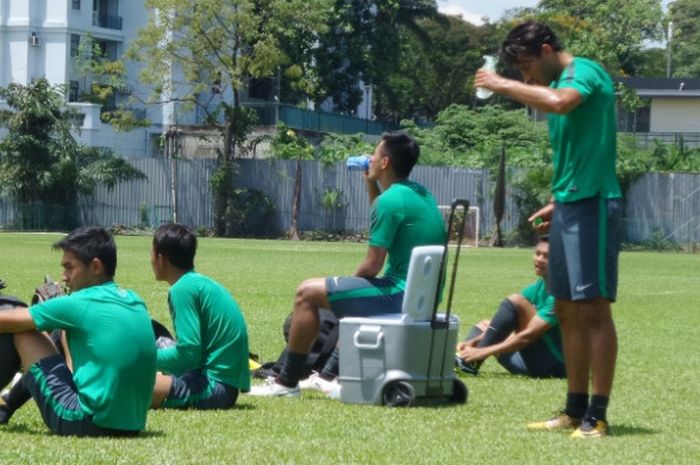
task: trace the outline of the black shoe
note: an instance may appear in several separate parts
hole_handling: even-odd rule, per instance
[[[467,362],[457,355],[455,355],[455,364],[456,368],[465,373],[467,373],[475,376],[479,374],[479,365],[475,362]]]

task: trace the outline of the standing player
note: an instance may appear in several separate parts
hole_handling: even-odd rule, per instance
[[[476,74],[475,86],[485,88],[547,113],[554,168],[551,203],[532,215],[531,220],[542,219],[536,227],[540,232],[550,229],[549,281],[551,294],[556,297],[556,310],[562,331],[568,389],[565,411],[553,419],[528,425],[533,430],[575,429],[571,437],[604,437],[608,432],[606,412],[613,381],[617,349],[617,337],[610,306],[616,296],[621,210],[621,192],[615,172],[616,140],[615,92],[612,80],[599,63],[566,53],[550,28],[540,23],[526,22],[515,27],[502,43],[502,55],[506,62],[519,70],[525,82],[513,81],[481,68]],[[592,396],[589,401],[589,380],[592,384]]]
[[[60,435],[93,436],[132,436],[145,427],[147,412],[152,399],[155,374],[155,351],[153,330],[144,302],[133,292],[119,288],[113,281],[117,262],[116,247],[112,237],[105,229],[94,228],[78,228],[53,246],[62,250],[63,279],[72,292],[69,296],[59,297],[25,308],[0,311],[0,332],[14,333],[14,344],[25,371],[24,383],[37,403],[44,421],[51,431]],[[59,354],[49,336],[41,331],[63,329],[72,363],[72,373],[63,356]]]
[[[409,136],[402,133],[384,134],[372,155],[369,168],[365,175],[371,208],[369,247],[365,259],[360,263],[353,277],[314,278],[304,281],[297,289],[288,347],[288,356],[278,376],[267,383],[253,388],[251,395],[299,397],[300,393],[298,383],[309,349],[319,330],[319,309],[330,309],[339,318],[346,316],[370,316],[374,314],[401,312],[406,277],[412,249],[417,246],[444,244],[446,233],[445,224],[434,199],[426,188],[407,179],[419,156],[419,145]],[[383,277],[377,277],[387,259],[388,263]]]
[[[154,234],[151,256],[151,262],[155,278],[169,283],[168,302],[176,337],[174,345],[159,348],[157,352],[157,376],[152,407],[211,409],[224,409],[234,406],[240,390],[247,391],[250,387],[248,335],[244,318],[237,304],[228,291],[220,284],[194,270],[194,260],[197,244],[196,235],[188,228],[179,224],[168,224],[160,227]]]

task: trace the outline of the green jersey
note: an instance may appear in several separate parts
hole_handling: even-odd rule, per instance
[[[581,94],[582,102],[568,114],[548,114],[548,123],[550,139],[553,150],[553,162],[554,172],[552,184],[553,197],[558,202],[572,202],[599,195],[605,198],[621,198],[621,191],[615,172],[616,148],[616,103],[615,92],[612,80],[602,67],[596,62],[583,58],[576,57],[564,70],[558,79],[551,84],[553,89],[573,88]]]
[[[249,390],[250,386],[248,335],[245,320],[237,304],[230,294],[222,285],[207,277],[192,270],[185,274],[171,286],[168,296],[169,307],[176,335],[176,345],[157,350],[157,367],[159,371],[178,375],[193,369],[200,369],[210,378],[245,391]]]
[[[151,403],[155,379],[155,368],[156,352],[151,321],[143,300],[132,291],[120,289],[113,281],[82,289],[67,296],[52,299],[30,307],[29,312],[37,328],[42,331],[57,329],[64,330],[73,365],[73,380],[77,389],[81,410],[93,417],[93,422],[99,427],[133,431],[145,428],[147,412]]]
[[[426,245],[443,245],[446,238],[446,228],[444,220],[433,197],[427,189],[419,184],[408,180],[393,183],[389,188],[376,198],[372,206],[370,224],[369,245],[388,249],[388,259],[385,271],[385,277],[393,277],[405,281],[407,275],[412,249],[417,246]]]
[[[542,337],[546,345],[554,357],[563,363],[562,342],[558,319],[554,311],[555,298],[547,292],[547,286],[545,281],[541,277],[535,282],[521,291],[521,295],[527,300],[536,308],[536,315],[546,322],[550,327],[543,335]]]

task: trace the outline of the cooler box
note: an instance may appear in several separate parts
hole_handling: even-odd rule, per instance
[[[368,318],[362,317],[348,317],[340,320],[339,350],[340,358],[340,398],[343,402],[371,404],[410,405],[416,397],[447,397],[463,402],[466,398],[466,388],[454,375],[454,352],[458,335],[458,317],[452,316],[435,313],[444,263],[445,246],[421,246],[413,249],[407,277],[402,313],[379,315]]]
[[[391,403],[390,399],[407,383],[413,388],[412,397],[453,397],[455,379],[453,354],[458,335],[458,318],[450,315],[447,328],[433,330],[431,321],[413,321],[401,314],[383,316],[379,318],[344,318],[340,320],[340,397],[343,402],[381,405]],[[436,319],[444,324],[445,316],[441,314]],[[451,349],[448,354],[443,353],[446,347]]]

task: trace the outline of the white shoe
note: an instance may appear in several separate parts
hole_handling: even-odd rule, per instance
[[[273,378],[268,378],[263,384],[257,385],[252,387],[249,395],[253,396],[270,397],[300,397],[300,390],[299,386],[293,387],[289,387],[276,383]]]
[[[300,389],[305,390],[305,389],[321,391],[325,394],[329,394],[340,387],[337,378],[331,381],[326,380],[321,377],[319,373],[313,372],[308,378],[299,382]]]

